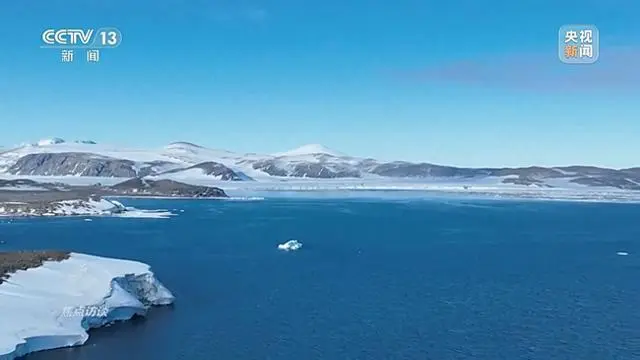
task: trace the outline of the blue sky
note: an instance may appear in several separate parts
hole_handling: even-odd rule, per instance
[[[352,155],[469,166],[496,166],[589,164],[614,167],[640,166],[640,68],[640,4],[633,0],[582,1],[534,0],[507,1],[497,0],[392,0],[152,1],[134,1],[25,0],[0,2],[0,34],[5,49],[0,54],[0,144],[7,146],[53,136],[69,139],[89,139],[116,145],[156,147],[180,140],[242,152],[279,152],[308,143],[320,143]],[[73,64],[61,64],[59,50],[40,48],[40,34],[46,28],[115,26],[124,34],[121,47],[103,51],[99,64],[86,64],[81,56]],[[594,65],[565,65],[557,58],[557,33],[560,26],[573,23],[596,24],[601,32],[600,60]]]

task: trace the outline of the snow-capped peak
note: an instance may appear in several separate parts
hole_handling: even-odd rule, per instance
[[[43,139],[39,141],[34,145],[38,146],[45,146],[57,144],[65,143],[65,140],[55,137],[54,138],[48,139]]]
[[[322,145],[318,144],[309,144],[301,146],[295,149],[280,153],[274,154],[276,156],[295,156],[308,155],[321,154],[339,157],[345,156],[345,154],[339,152]]]

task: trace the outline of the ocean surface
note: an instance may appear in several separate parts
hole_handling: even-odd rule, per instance
[[[266,359],[290,360],[323,359],[484,359],[488,360],[549,359],[640,359],[640,204],[623,204],[421,198],[316,198],[276,197],[258,201],[122,200],[126,205],[155,209],[174,209],[178,216],[168,219],[99,218],[87,223],[80,218],[0,220],[0,250],[53,248],[142,261],[150,264],[159,278],[178,297],[174,307],[154,308],[147,317],[91,331],[88,343],[82,347],[50,351],[27,356],[26,360],[201,359],[245,360]],[[294,238],[305,244],[300,251],[287,253],[277,250],[278,244]]]

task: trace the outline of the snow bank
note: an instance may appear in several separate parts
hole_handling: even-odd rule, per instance
[[[278,249],[285,251],[294,251],[298,250],[302,247],[302,243],[301,243],[296,240],[290,240],[285,243],[281,244],[278,245]]]
[[[172,304],[175,296],[156,279],[149,266],[139,262],[106,258],[76,253],[72,253],[68,259],[59,262],[49,261],[39,267],[17,272],[0,285],[0,360],[11,360],[32,352],[84,344],[88,338],[88,329],[102,326],[117,320],[127,320],[136,315],[145,315],[150,306]]]
[[[56,215],[62,215],[66,216],[75,215],[109,215],[125,211],[125,207],[119,202],[101,199],[99,200],[91,200],[87,201],[79,200],[69,200],[57,202],[58,206],[54,210],[49,213]]]

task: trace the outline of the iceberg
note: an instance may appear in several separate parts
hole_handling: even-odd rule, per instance
[[[0,279],[0,360],[12,360],[32,352],[81,345],[87,341],[89,329],[107,325],[115,321],[127,320],[136,315],[145,316],[150,306],[167,305],[172,304],[175,298],[169,290],[158,281],[148,265],[140,262],[107,258],[77,253],[70,253],[67,258],[59,261],[44,261],[40,266],[14,272],[6,279]]]
[[[278,245],[278,249],[285,251],[294,251],[298,250],[302,247],[302,243],[301,243],[296,240],[290,240],[286,242]]]

